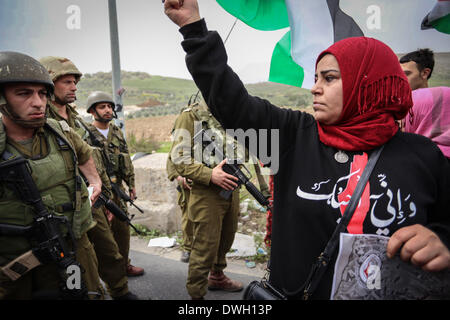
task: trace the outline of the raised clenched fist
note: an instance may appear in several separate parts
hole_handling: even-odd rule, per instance
[[[197,0],[164,0],[164,10],[166,15],[176,24],[180,27],[200,20],[199,8],[198,5]]]

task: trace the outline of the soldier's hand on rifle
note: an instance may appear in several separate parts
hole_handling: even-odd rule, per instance
[[[89,182],[89,186],[93,187],[93,192],[91,198],[91,202],[94,203],[96,202],[98,198],[102,191],[102,183],[95,166],[93,158],[92,159],[92,155],[87,162],[82,165],[80,163],[79,168],[81,172],[82,172],[84,176]]]
[[[164,6],[165,14],[176,24],[180,27],[197,21],[201,19],[200,17],[198,4],[196,0],[164,0]]]
[[[193,188],[189,185],[192,183],[192,180],[186,178],[181,176],[179,176],[176,178],[179,183],[182,183],[184,189],[192,190],[191,189]]]
[[[235,189],[238,185],[236,182],[238,181],[238,178],[223,171],[222,167],[226,163],[226,159],[225,159],[218,165],[212,170],[211,182],[217,185],[223,189],[226,190],[231,190]]]
[[[92,187],[93,187],[93,192],[91,198],[91,202],[94,203],[98,200],[98,198],[102,191],[102,184],[100,180],[100,183],[90,183],[89,186]]]
[[[110,211],[105,208],[105,212],[108,222],[111,223],[114,217],[114,216]]]
[[[134,188],[129,190],[129,195],[132,201],[134,201],[136,198],[136,189]]]

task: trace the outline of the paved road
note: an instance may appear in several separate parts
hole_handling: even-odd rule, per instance
[[[147,242],[133,237],[131,243],[130,259],[132,264],[144,268],[146,272],[142,277],[129,277],[129,289],[141,299],[164,300],[189,300],[190,298],[185,287],[187,276],[188,264],[179,261],[181,251],[177,249],[153,249],[147,247]],[[230,278],[241,281],[246,285],[251,281],[260,279],[264,272],[259,265],[257,268],[251,269],[247,268],[242,260],[233,260],[229,259],[227,268],[225,272]],[[221,291],[209,291],[204,299],[211,300],[241,300],[243,292],[232,293]]]

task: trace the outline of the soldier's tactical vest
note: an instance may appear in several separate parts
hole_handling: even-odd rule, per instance
[[[222,153],[233,160],[239,159],[241,162],[245,157],[245,149],[240,145],[237,142],[233,137],[227,135],[220,123],[213,116],[203,101],[199,103],[195,103],[184,111],[190,111],[195,115],[196,121],[201,122],[201,128],[197,125],[194,124],[194,136],[198,130],[203,129],[208,132],[211,137],[220,149]],[[203,153],[204,164],[211,168],[213,168],[219,164],[223,159],[219,159],[212,154],[205,160],[205,153]],[[194,143],[194,154],[199,151],[196,149],[200,147],[200,145]]]
[[[109,161],[110,168],[106,168],[109,172],[111,169],[113,173],[112,175],[108,172],[113,183],[119,183],[120,186],[122,181],[132,173],[132,165],[127,145],[120,128],[110,123],[109,131],[107,140],[94,126],[89,124],[90,131],[94,134],[98,141],[102,142],[105,154]]]
[[[76,117],[75,120],[75,128],[72,129],[85,141],[88,139],[89,135],[89,134],[85,128],[82,123],[84,121],[78,117]]]
[[[74,124],[69,124],[70,127],[84,140],[86,140],[89,134],[83,125],[83,120],[73,106],[69,105],[66,105],[67,111],[70,115],[70,116],[73,120]],[[54,119],[63,121],[63,119],[58,113],[55,109],[56,108],[54,104],[52,103],[51,102],[47,109],[47,113],[48,117]]]
[[[86,184],[82,180],[77,192],[75,176],[78,172],[76,154],[63,132],[63,128],[56,120],[48,119],[45,128],[45,135],[49,148],[49,154],[42,159],[28,159],[33,179],[49,212],[61,216],[66,216],[71,224],[74,235],[78,240],[84,233],[95,225],[91,212]],[[33,222],[34,215],[32,206],[22,203],[15,193],[0,182],[0,223],[27,226]],[[12,259],[32,248],[29,240],[23,237],[0,237],[0,250],[1,256]],[[6,136],[3,126],[0,120],[0,155],[6,150],[14,156],[22,156],[13,146],[6,143]]]

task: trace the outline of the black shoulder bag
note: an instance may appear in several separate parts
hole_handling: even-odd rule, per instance
[[[312,266],[310,273],[305,283],[302,287],[303,293],[303,300],[308,300],[316,289],[330,262],[332,255],[338,246],[340,233],[345,231],[359,202],[361,196],[378,159],[384,147],[383,145],[373,151],[370,155],[365,168],[359,180],[346,209],[340,221],[323,251]],[[270,271],[268,266],[266,275],[259,281],[252,281],[247,287],[243,295],[243,300],[288,300],[284,294],[269,283],[268,279],[268,275]]]

